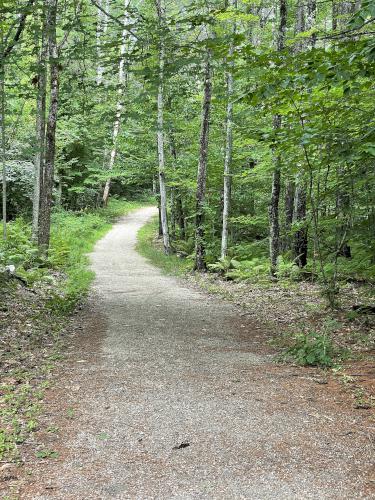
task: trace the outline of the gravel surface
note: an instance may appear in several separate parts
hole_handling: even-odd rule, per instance
[[[261,345],[259,327],[241,315],[235,306],[187,287],[179,280],[166,276],[148,263],[134,249],[137,231],[155,212],[155,208],[143,208],[124,218],[98,243],[92,256],[92,264],[96,274],[94,293],[87,311],[83,329],[68,360],[65,374],[59,382],[51,412],[60,416],[60,428],[56,441],[60,454],[58,459],[45,460],[22,490],[21,498],[46,499],[238,499],[340,499],[375,498],[370,479],[374,446],[369,436],[368,422],[359,410],[352,410],[342,403],[343,394],[330,392],[325,385],[317,383],[316,371],[275,365],[268,350]],[[70,419],[61,417],[70,409]]]

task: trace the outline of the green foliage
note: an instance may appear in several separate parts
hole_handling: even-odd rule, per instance
[[[44,450],[41,450],[36,452],[35,456],[40,459],[53,458],[58,458],[59,454],[55,451],[48,449]]]
[[[301,365],[319,366],[325,368],[331,367],[334,361],[334,358],[337,353],[330,338],[327,333],[319,334],[312,332],[308,333],[300,333],[294,336],[293,341],[293,345],[284,353],[283,358],[286,359],[291,359]]]
[[[21,267],[25,269],[29,269],[43,263],[39,256],[37,248],[31,243],[31,229],[29,224],[22,218],[19,218],[13,222],[8,224],[8,235],[7,240],[0,240],[0,266],[4,267],[8,265],[14,265],[16,268]]]
[[[181,275],[192,269],[192,263],[190,260],[173,255],[169,256],[165,255],[160,245],[156,247],[155,240],[155,236],[157,233],[158,221],[154,219],[141,228],[138,233],[137,251],[146,258],[153,264],[162,269],[165,273],[175,275]]]
[[[289,261],[285,260],[281,255],[278,259],[277,272],[277,276],[279,279],[283,279],[287,278],[293,281],[300,279],[301,275],[301,269],[296,265],[294,261]]]
[[[53,285],[48,304],[54,311],[64,313],[71,311],[77,302],[84,297],[93,278],[93,274],[88,267],[88,259],[87,255],[93,248],[95,242],[103,236],[116,218],[143,204],[139,202],[132,202],[113,199],[107,208],[102,208],[92,211],[73,212],[60,209],[55,211],[52,218],[51,243],[47,257],[43,256],[31,241],[31,225],[21,218],[8,224],[8,240],[0,240],[0,268],[9,265],[14,265],[16,274],[25,279],[29,286],[35,286],[40,280]]]
[[[237,269],[240,263],[236,260],[228,256],[227,257],[221,258],[214,264],[210,264],[208,265],[208,269],[214,272],[217,272],[222,275],[226,275],[230,270]]]
[[[139,202],[120,201],[113,199],[107,208],[102,208],[92,212],[73,212],[59,211],[54,214],[51,239],[51,247],[49,257],[49,262],[52,268],[60,270],[67,276],[62,286],[53,294],[49,301],[49,306],[56,312],[66,313],[72,310],[78,302],[85,297],[94,276],[93,272],[89,269],[88,253],[92,251],[94,245],[110,228],[113,221],[118,217],[127,213],[132,210],[141,206]]]

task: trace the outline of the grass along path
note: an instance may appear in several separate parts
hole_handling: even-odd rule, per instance
[[[372,447],[366,433],[369,429],[363,412],[337,404],[321,381],[322,377],[310,368],[280,367],[272,362],[257,324],[233,305],[187,286],[181,281],[162,273],[134,251],[137,231],[156,210],[147,208],[133,213],[119,222],[96,246],[91,258],[96,275],[94,286],[96,294],[89,297],[88,309],[96,312],[89,316],[64,363],[64,372],[49,395],[52,399],[50,421],[60,427],[56,439],[40,436],[42,457],[29,464],[32,473],[17,486],[22,499],[52,498],[64,500],[82,498],[87,500],[118,498],[259,498],[365,498],[370,492]]]
[[[39,415],[46,410],[43,406],[44,391],[53,383],[53,368],[62,355],[65,337],[69,334],[71,315],[78,303],[84,300],[95,274],[89,268],[88,253],[92,250],[96,242],[109,230],[116,219],[145,204],[135,201],[112,200],[108,207],[89,212],[78,213],[62,211],[55,212],[53,216],[51,246],[48,259],[41,259],[30,242],[30,226],[21,219],[8,225],[9,239],[6,245],[0,243],[1,258],[4,265],[16,264],[16,273],[27,281],[27,287],[14,280],[3,284],[0,299],[1,348],[0,353],[0,461],[11,462],[22,460],[22,446],[39,427]],[[0,467],[0,479],[8,476],[6,463]]]

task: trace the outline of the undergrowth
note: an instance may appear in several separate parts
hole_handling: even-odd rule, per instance
[[[61,335],[67,324],[68,315],[86,295],[94,275],[89,268],[89,258],[87,254],[92,250],[95,244],[110,228],[113,220],[146,203],[111,200],[109,207],[89,212],[70,212],[62,210],[55,211],[52,218],[51,239],[51,246],[47,257],[41,256],[31,241],[31,226],[25,220],[20,219],[8,224],[8,241],[0,243],[0,267],[14,266],[16,275],[24,280],[25,286],[13,279],[0,283],[0,307],[1,337],[5,347],[0,353],[1,382],[0,387],[0,460],[16,461],[19,457],[18,446],[27,439],[28,435],[39,427],[38,420],[46,381],[56,362],[61,356],[62,339]]]
[[[156,238],[158,223],[156,218],[154,218],[140,229],[137,236],[137,251],[143,256],[150,260],[152,264],[162,269],[165,273],[173,275],[182,275],[192,269],[192,262],[188,259],[182,258],[174,254],[168,256],[164,254],[161,244],[156,243]]]
[[[278,335],[270,342],[283,352],[277,359],[281,361],[326,368],[334,366],[349,356],[349,350],[338,345],[336,330],[341,330],[339,323],[320,318],[315,326],[316,330],[301,330],[297,333],[285,333],[285,337]],[[259,290],[269,287],[275,288],[275,282],[269,281],[268,262],[261,257],[244,260],[245,254],[243,253],[238,257],[229,256],[207,265],[209,273],[205,275],[195,274],[195,281],[208,292],[218,294],[226,299],[237,302],[236,292],[231,293],[232,287],[222,286],[225,281],[247,282]],[[168,256],[164,254],[161,241],[156,237],[158,228],[158,220],[154,220],[142,227],[139,232],[137,249],[140,253],[165,272],[174,275],[185,275],[194,268],[191,254],[192,248],[188,240],[184,248],[178,241],[175,249],[183,258],[174,254]],[[303,281],[301,270],[293,263],[287,261],[280,257],[278,263],[278,283],[276,288],[282,292],[285,288],[286,296],[294,296],[290,293],[299,281]],[[318,304],[305,303],[305,308],[312,305],[324,310],[324,303]],[[294,332],[301,326],[293,323]],[[215,280],[215,274],[220,276],[221,280]],[[281,346],[280,337],[284,340]],[[249,251],[248,247],[242,251]]]
[[[47,256],[41,255],[36,247],[31,241],[31,225],[22,218],[8,224],[8,240],[0,243],[0,267],[14,266],[16,275],[24,279],[28,285],[37,287],[48,283],[52,291],[48,302],[50,307],[56,312],[66,313],[72,310],[78,301],[86,295],[94,275],[89,268],[88,253],[92,251],[95,244],[110,228],[112,223],[117,217],[143,205],[138,202],[112,199],[108,207],[90,211],[74,212],[62,210],[56,210],[53,214],[52,219],[50,248]]]

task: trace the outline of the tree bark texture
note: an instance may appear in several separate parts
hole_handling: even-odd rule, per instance
[[[234,82],[233,75],[233,71],[234,63],[232,59],[234,52],[234,44],[233,38],[230,45],[229,54],[228,70],[226,75],[227,81],[227,99],[226,122],[226,142],[225,147],[224,170],[223,195],[222,233],[221,246],[221,258],[226,257],[228,248],[228,224],[230,211],[231,197],[231,171],[233,142],[233,101],[232,103]],[[234,36],[236,32],[236,23],[233,21],[232,36]],[[237,0],[232,0],[231,5],[235,9],[237,5]]]
[[[273,277],[276,274],[277,266],[277,260],[280,250],[280,234],[279,211],[280,190],[281,178],[281,158],[279,154],[274,154],[274,169],[272,179],[272,183],[271,198],[269,210],[270,238],[269,248],[270,254],[270,272]],[[286,0],[279,0],[279,23],[276,44],[277,50],[281,52],[285,46],[285,40],[287,16],[287,7]],[[281,128],[282,120],[280,115],[274,115],[273,126],[275,132]]]
[[[56,127],[58,107],[59,75],[58,52],[56,38],[56,30],[57,0],[48,0],[47,5],[47,18],[48,48],[50,63],[50,97],[49,110],[46,129],[45,159],[43,177],[43,185],[40,200],[40,212],[38,241],[39,247],[46,251],[48,250],[50,239],[50,230],[51,214],[52,198],[54,178],[54,172],[56,141]]]
[[[113,170],[117,154],[117,146],[118,136],[120,129],[122,116],[124,87],[126,80],[125,63],[126,45],[128,33],[128,26],[129,16],[128,12],[129,0],[125,0],[124,10],[125,8],[124,28],[122,32],[122,38],[120,52],[120,57],[118,79],[118,98],[116,108],[115,118],[113,126],[112,137],[112,147],[109,160],[108,169],[109,171]],[[103,194],[103,205],[107,207],[109,196],[111,183],[111,179],[109,176],[105,183]]]
[[[202,109],[199,162],[198,165],[196,203],[196,213],[195,250],[195,269],[199,271],[206,271],[205,254],[204,229],[204,209],[206,189],[207,166],[208,152],[209,135],[210,113],[212,85],[211,80],[210,51],[207,49],[205,65],[204,90]]]
[[[48,39],[47,34],[45,13],[43,12],[42,24],[41,43],[38,65],[38,87],[36,104],[35,145],[36,149],[34,161],[34,175],[33,198],[32,233],[33,241],[38,242],[41,194],[43,187],[44,165],[45,142],[46,124],[46,102],[47,80]]]
[[[164,8],[162,5],[162,0],[156,0],[156,7],[159,25],[159,34],[160,38],[159,45],[159,79],[157,103],[157,139],[158,153],[159,175],[160,203],[160,214],[163,240],[164,252],[167,256],[170,252],[170,244],[168,224],[167,213],[167,199],[165,175],[164,133],[164,60],[165,56],[164,37],[163,29],[165,28],[164,16],[165,16]]]

